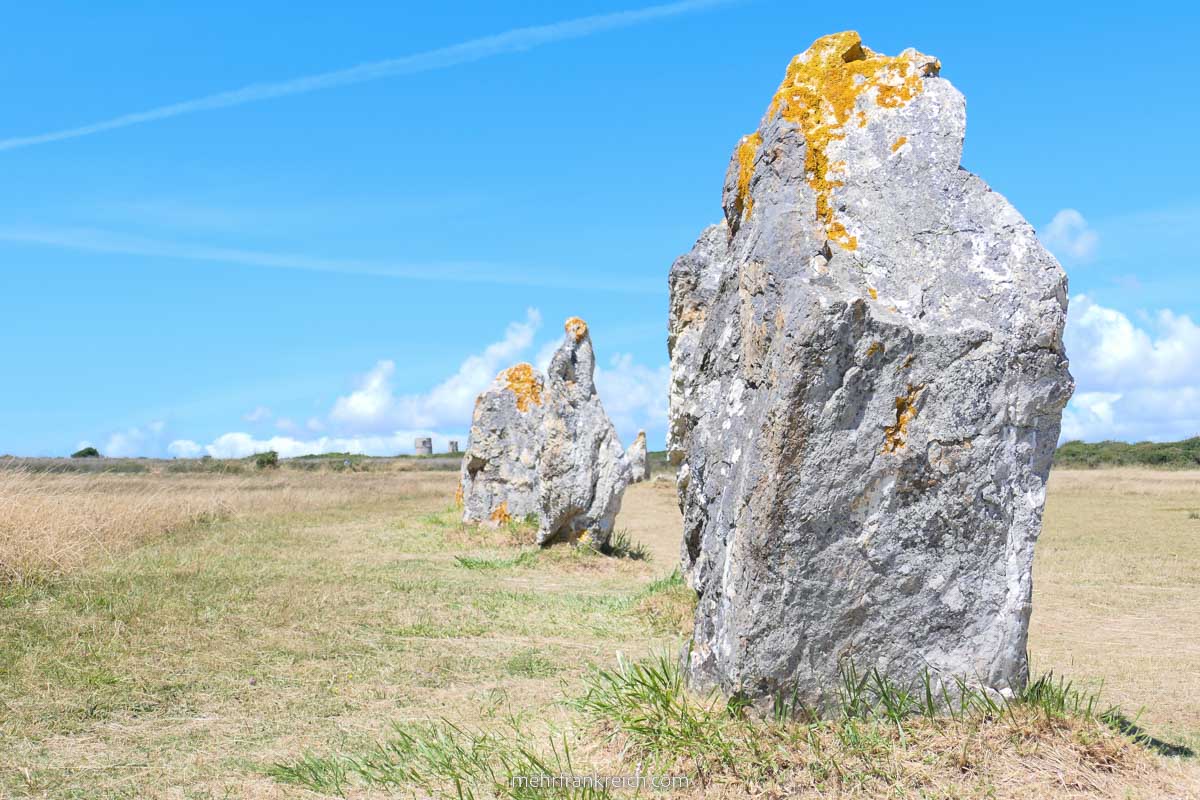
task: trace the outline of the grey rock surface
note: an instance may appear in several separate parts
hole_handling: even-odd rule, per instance
[[[1065,274],[1014,207],[960,165],[966,105],[933,58],[909,49],[896,58],[874,54],[850,31],[822,38],[792,63],[758,130],[738,143],[724,183],[724,223],[710,227],[671,268],[669,342],[672,369],[669,444],[684,519],[683,568],[699,599],[688,673],[692,684],[760,700],[783,690],[811,705],[828,707],[844,660],[912,684],[925,672],[1004,692],[1025,683],[1033,549],[1041,526],[1046,480],[1064,409],[1073,387],[1061,341],[1068,297]]]
[[[583,319],[567,319],[564,341],[554,355],[548,368],[542,431],[542,448],[538,464],[541,522],[538,534],[538,544],[583,541],[601,550],[608,544],[625,489],[631,480],[630,466],[615,430],[600,401],[594,382],[595,358],[588,328]]]
[[[650,478],[647,449],[646,436],[644,431],[639,431],[638,435],[626,451],[626,456],[630,466],[630,480],[635,483],[645,481]]]
[[[542,432],[544,379],[531,365],[522,363],[501,372],[486,391],[479,395],[475,404],[467,448],[464,453],[460,475],[459,501],[463,507],[463,521],[496,525],[539,514],[538,460],[542,449]]]

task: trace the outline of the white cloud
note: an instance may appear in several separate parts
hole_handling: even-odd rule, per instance
[[[613,422],[623,442],[627,445],[633,440],[639,430],[647,430],[651,448],[664,437],[667,423],[670,370],[666,364],[653,368],[635,362],[631,354],[615,354],[610,360],[609,366],[596,368],[597,390],[606,411]]]
[[[447,425],[461,425],[469,421],[475,399],[492,381],[497,373],[517,359],[530,345],[541,322],[541,316],[537,309],[527,309],[525,321],[510,323],[502,339],[489,345],[482,353],[470,356],[464,360],[455,374],[424,394],[396,395],[393,383],[396,367],[392,360],[381,360],[363,378],[355,391],[337,400],[330,414],[330,420],[342,430],[373,433],[389,432],[399,427],[433,429]]]
[[[1094,256],[1099,243],[1099,236],[1090,226],[1081,213],[1074,209],[1068,208],[1060,210],[1042,232],[1041,238],[1046,247],[1062,259],[1077,261],[1086,261]]]
[[[1187,316],[1164,310],[1149,318],[1150,330],[1138,327],[1124,313],[1095,304],[1086,294],[1071,298],[1065,341],[1073,372],[1080,387],[1096,390],[1110,391],[1138,387],[1170,387],[1200,383],[1200,327]]]
[[[278,452],[280,456],[286,458],[309,454],[336,452],[347,452],[378,456],[386,456],[414,452],[414,438],[427,436],[433,438],[435,452],[448,452],[448,440],[465,441],[465,434],[441,433],[425,430],[406,430],[375,436],[320,437],[306,440],[285,436],[275,436],[267,438],[257,438],[248,433],[234,432],[221,435],[210,444],[202,447],[194,442],[176,442],[171,445],[181,444],[180,450],[196,448],[216,458],[240,458],[270,450]]]
[[[195,458],[199,457],[205,453],[204,447],[195,442],[190,440],[175,440],[167,445],[167,451],[171,456],[179,458]]]
[[[1200,435],[1200,328],[1190,317],[1163,310],[1146,318],[1148,327],[1139,327],[1122,312],[1099,305],[1083,294],[1071,299],[1065,342],[1078,390],[1063,415],[1063,440],[1174,440]]]
[[[241,431],[225,432],[206,445],[190,439],[176,439],[163,446],[162,437],[165,427],[161,422],[113,435],[110,445],[122,454],[154,455],[164,452],[176,457],[193,458],[205,454],[223,458],[238,458],[272,449],[285,458],[308,453],[343,452],[388,455],[413,452],[413,439],[430,435],[441,452],[452,438],[465,447],[475,399],[503,369],[528,356],[542,319],[538,309],[527,309],[524,320],[508,324],[503,337],[462,361],[455,373],[425,393],[399,394],[395,387],[400,378],[395,360],[380,360],[359,381],[354,391],[337,399],[326,418],[312,417],[303,424],[308,436],[301,436],[302,427],[289,418],[275,418],[275,426],[282,434],[264,437]],[[644,428],[652,441],[662,441],[666,426],[669,366],[650,367],[636,362],[631,354],[617,354],[595,370],[599,395],[623,442],[628,443]],[[536,353],[536,363],[542,371],[562,339],[547,342]],[[244,416],[245,421],[258,422],[274,418],[269,408],[262,404]]]
[[[249,422],[259,422],[267,420],[272,417],[272,412],[270,408],[260,405],[255,408],[243,416],[243,420]]]
[[[143,426],[130,428],[110,434],[104,447],[100,448],[103,455],[111,457],[136,457],[162,451],[161,438],[166,426],[164,421],[153,421]]]

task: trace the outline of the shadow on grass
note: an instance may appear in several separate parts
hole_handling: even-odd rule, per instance
[[[1196,751],[1184,745],[1173,744],[1153,736],[1124,715],[1117,712],[1112,712],[1104,716],[1105,722],[1121,733],[1132,738],[1137,743],[1163,756],[1191,758],[1196,756]]]

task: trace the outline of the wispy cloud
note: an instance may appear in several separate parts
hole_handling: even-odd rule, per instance
[[[403,57],[367,63],[349,68],[278,82],[252,84],[241,88],[112,118],[86,125],[38,134],[0,140],[0,151],[4,151],[67,140],[184,115],[227,108],[255,102],[392,77],[448,68],[509,53],[523,52],[546,44],[584,37],[728,4],[732,0],[685,0],[629,11],[585,17],[551,24],[521,28]]]
[[[660,281],[596,280],[571,276],[570,268],[537,269],[522,265],[467,261],[420,264],[402,264],[371,260],[325,257],[149,239],[91,228],[69,228],[30,226],[0,226],[0,242],[51,247],[85,252],[190,261],[232,264],[243,266],[399,278],[435,282],[520,286],[554,289],[614,292],[624,294],[660,294],[665,291]]]

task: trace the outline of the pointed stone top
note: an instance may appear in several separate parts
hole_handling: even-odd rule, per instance
[[[571,317],[566,320],[564,327],[567,333],[574,337],[575,341],[579,341],[588,335],[588,325],[584,320],[578,317]]]
[[[805,52],[794,57],[769,106],[762,129],[741,139],[735,152],[739,170],[736,196],[733,203],[734,224],[754,211],[750,187],[765,127],[778,116],[798,127],[806,144],[805,167],[808,185],[816,193],[816,211],[830,241],[851,252],[857,248],[858,241],[838,218],[831,197],[833,189],[841,186],[846,163],[831,159],[826,150],[830,143],[844,139],[850,126],[867,127],[877,108],[894,109],[905,106],[924,89],[924,78],[938,75],[940,61],[910,48],[895,57],[879,54],[864,46],[858,33],[847,31],[818,38]]]

